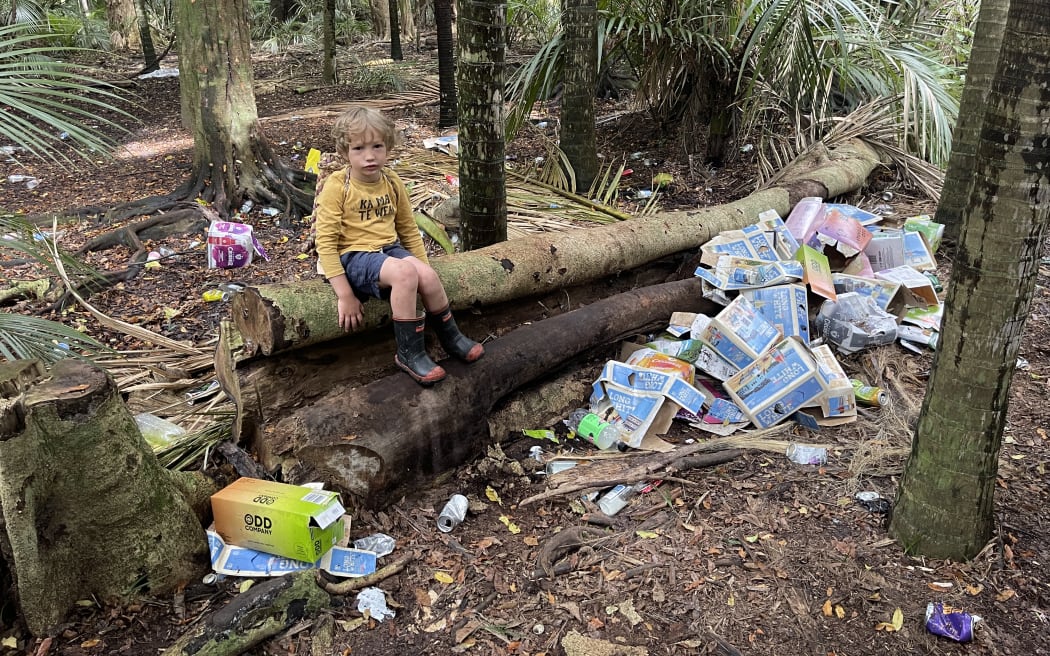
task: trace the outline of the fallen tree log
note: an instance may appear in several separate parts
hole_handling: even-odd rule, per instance
[[[520,387],[554,371],[598,345],[610,344],[634,334],[665,325],[673,311],[709,312],[712,304],[702,299],[700,280],[691,278],[619,294],[561,315],[518,328],[487,345],[486,357],[471,365],[454,362],[445,364],[450,377],[426,390],[399,373],[354,389],[338,389],[316,402],[296,410],[260,432],[261,449],[286,459],[285,480],[295,483],[318,479],[360,498],[367,506],[381,506],[396,498],[396,493],[418,481],[419,477],[448,470],[482,453],[490,438],[486,419],[496,403]]]
[[[551,291],[617,274],[671,254],[698,247],[720,232],[753,223],[760,212],[772,208],[785,216],[800,198],[810,196],[833,197],[858,189],[878,163],[877,153],[861,141],[852,141],[836,149],[824,165],[795,174],[790,180],[723,206],[665,213],[597,227],[560,232],[544,233],[434,260],[434,265],[456,309],[484,306]],[[253,286],[235,297],[230,310],[248,354],[271,355],[344,336],[337,323],[333,293],[324,280]],[[362,330],[372,329],[389,321],[389,306],[384,303],[367,303]]]
[[[314,402],[328,394],[334,389],[362,385],[397,371],[393,363],[395,347],[391,330],[373,330],[266,357],[247,357],[240,334],[230,321],[220,324],[220,338],[214,358],[216,376],[225,392],[237,408],[233,434],[238,443],[258,444],[257,435],[264,425],[277,421],[295,408]],[[543,320],[617,293],[681,278],[683,266],[676,258],[665,258],[659,261],[614,278],[529,299],[491,306],[475,312],[463,312],[457,319],[464,333],[481,341],[499,335],[518,325]],[[264,448],[255,451],[269,470],[278,465]],[[437,356],[436,344],[431,343],[431,352]],[[386,305],[373,300],[369,304]],[[684,266],[690,273],[693,266]]]

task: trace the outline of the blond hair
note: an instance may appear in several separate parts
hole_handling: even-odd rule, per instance
[[[389,151],[398,145],[398,134],[394,123],[380,111],[366,106],[355,106],[336,117],[332,130],[332,134],[336,143],[336,151],[341,155],[345,156],[348,152],[350,142],[356,137],[361,137],[372,131],[381,138]]]

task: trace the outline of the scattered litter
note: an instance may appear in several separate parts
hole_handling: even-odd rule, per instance
[[[450,532],[464,520],[466,515],[469,503],[467,498],[461,494],[454,494],[445,505],[439,515],[437,521],[438,529],[443,532]]]
[[[878,492],[870,491],[863,491],[856,493],[855,497],[860,504],[867,510],[872,513],[885,514],[889,512],[891,508],[891,504],[889,500],[881,496]]]
[[[363,589],[358,593],[357,600],[357,608],[358,612],[365,613],[376,621],[381,622],[385,619],[394,617],[396,612],[388,608],[385,593],[382,589],[373,587]]]
[[[376,533],[365,537],[354,540],[353,544],[355,549],[371,552],[380,557],[387,555],[393,552],[396,546],[396,542],[393,537],[382,533]]]
[[[159,68],[157,70],[142,74],[137,77],[137,79],[155,79],[173,77],[179,77],[179,68]]]
[[[926,627],[929,632],[961,643],[970,642],[973,638],[973,633],[976,623],[981,620],[980,616],[969,614],[959,609],[936,602],[931,602],[927,604],[926,615]]]
[[[178,437],[186,434],[186,430],[176,424],[149,413],[141,413],[133,417],[143,437],[153,450],[161,449],[171,445]]]
[[[790,443],[786,450],[786,455],[788,459],[797,464],[812,465],[824,465],[827,461],[827,449],[824,447],[794,443]]]

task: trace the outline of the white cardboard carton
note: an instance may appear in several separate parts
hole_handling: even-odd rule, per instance
[[[796,339],[786,338],[764,353],[755,361],[725,382],[724,387],[738,407],[743,411],[756,427],[767,428],[787,419],[797,410],[818,397],[824,392],[823,378],[819,374],[818,367],[808,349]]]

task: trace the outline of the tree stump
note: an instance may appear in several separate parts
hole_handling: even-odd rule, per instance
[[[184,490],[202,489],[202,476],[170,472],[161,466],[142,437],[111,376],[87,362],[69,359],[58,362],[47,379],[36,361],[18,361],[0,366],[0,521],[0,549],[13,572],[19,603],[29,631],[39,636],[58,623],[77,600],[93,596],[109,600],[126,598],[139,593],[162,594],[201,574],[208,563],[207,541],[200,520],[183,495]]]

